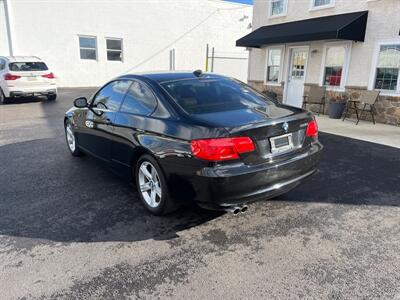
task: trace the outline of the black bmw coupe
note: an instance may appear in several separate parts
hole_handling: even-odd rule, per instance
[[[267,199],[286,192],[307,178],[316,173],[323,146],[318,142],[318,128],[312,114],[301,109],[283,105],[259,93],[244,83],[227,77],[195,71],[189,72],[134,74],[120,76],[101,87],[89,100],[82,97],[74,100],[74,106],[66,113],[64,121],[67,144],[72,155],[79,156],[87,153],[105,161],[111,168],[135,181],[141,200],[148,210],[159,216],[172,211],[185,201],[194,201],[203,208],[230,211],[234,213],[244,212],[247,208],[246,204],[258,200]]]

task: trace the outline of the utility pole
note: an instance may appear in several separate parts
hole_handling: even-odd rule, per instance
[[[208,72],[208,67],[209,51],[209,44],[207,44],[206,47],[206,55],[205,68],[205,72]]]
[[[14,55],[13,46],[12,36],[11,32],[10,17],[8,1],[10,0],[2,0],[3,2],[4,7],[4,11],[6,27],[8,44],[9,51],[9,55],[12,56]]]

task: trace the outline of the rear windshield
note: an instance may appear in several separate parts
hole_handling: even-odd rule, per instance
[[[248,86],[236,80],[225,78],[204,78],[192,79],[167,82],[161,84],[175,100],[179,106],[189,114],[200,114],[243,109],[264,107],[274,103]]]
[[[44,71],[49,70],[44,62],[15,62],[9,64],[10,71],[17,71],[15,72],[22,71]]]

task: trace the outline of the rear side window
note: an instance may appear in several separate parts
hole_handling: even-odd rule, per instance
[[[3,70],[5,67],[5,60],[1,59],[0,60],[0,70]]]
[[[205,77],[203,78],[176,81],[163,83],[162,85],[182,108],[189,114],[198,114],[219,112],[252,108],[259,109],[269,105],[275,104],[248,86],[238,81],[226,78],[209,78]]]
[[[157,104],[156,99],[152,91],[146,84],[139,81],[133,81],[129,88],[122,106],[120,111],[124,112],[141,115],[145,115],[146,116],[151,114],[154,110]]]
[[[111,110],[112,111],[118,111],[118,110],[130,84],[130,82],[126,80],[118,80],[110,83],[103,87],[96,95],[92,103],[93,108],[94,107]]]
[[[12,62],[14,63],[10,63],[9,66],[10,71],[18,72],[21,71],[21,72],[26,71],[44,71],[48,70],[48,68],[44,62]]]

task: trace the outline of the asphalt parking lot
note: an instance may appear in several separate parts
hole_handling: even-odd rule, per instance
[[[76,158],[70,155],[65,144],[62,121],[64,112],[71,106],[73,97],[91,94],[92,89],[63,89],[55,103],[41,102],[36,99],[23,99],[14,104],[0,105],[0,299],[26,298],[105,299],[141,298],[218,299],[266,298],[270,299],[317,298],[341,299],[368,298],[400,298],[400,149],[323,133],[319,136],[326,149],[319,174],[309,181],[277,199],[251,204],[247,213],[238,216],[188,207],[166,217],[154,217],[143,208],[133,187],[125,180],[112,173],[90,157]]]

